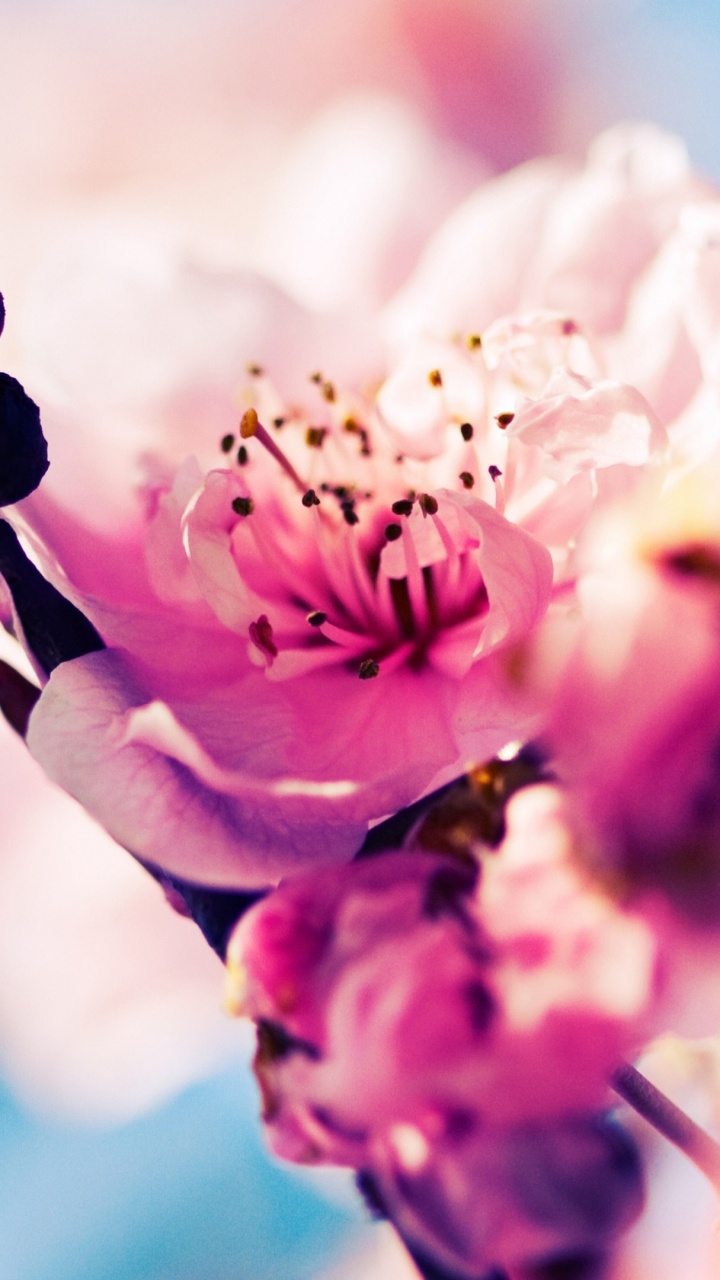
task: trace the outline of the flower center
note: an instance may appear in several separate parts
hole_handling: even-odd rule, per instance
[[[454,504],[454,491],[443,487],[431,492],[433,465],[399,453],[373,402],[344,404],[331,383],[314,376],[324,401],[322,423],[316,424],[297,411],[278,412],[270,386],[260,374],[255,380],[256,403],[242,414],[234,473],[240,491],[230,504],[237,521],[231,530],[232,553],[241,582],[260,606],[248,629],[251,657],[279,678],[338,663],[358,678],[368,680],[406,665],[415,671],[433,663],[448,636],[475,622],[480,628],[489,603],[477,556],[480,539]],[[474,487],[477,469],[472,427],[466,422],[454,424],[464,465],[456,471],[455,488],[460,494]],[[225,436],[220,447],[228,454],[237,448],[235,436]],[[489,472],[497,491],[500,473],[495,466]]]

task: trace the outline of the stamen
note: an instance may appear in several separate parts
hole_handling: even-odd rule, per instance
[[[438,500],[433,496],[422,492],[418,497],[418,503],[422,512],[424,517],[437,514],[438,508]]]
[[[495,487],[496,507],[497,512],[501,515],[504,513],[505,505],[505,498],[504,487],[501,481],[502,473],[500,469],[495,465],[491,465],[488,470]]]
[[[310,488],[302,495],[302,504],[307,508],[320,505],[320,501],[314,489]]]
[[[257,620],[251,623],[248,628],[250,639],[268,660],[269,666],[278,655],[278,648],[274,641],[273,630],[267,615],[261,614]]]
[[[474,437],[474,428],[470,423],[464,422],[460,427],[460,431],[463,439],[468,442]]]
[[[250,515],[254,509],[254,504],[252,499],[248,497],[236,497],[232,502],[232,508],[235,513],[241,516],[246,517]]]
[[[273,420],[273,426],[277,429],[281,429],[285,424],[286,419],[283,417],[275,417]]]
[[[373,678],[379,675],[380,668],[378,662],[370,657],[361,661],[358,671],[359,678],[363,680]]]
[[[442,373],[438,368],[433,370],[428,373],[428,379],[432,387],[441,387],[443,384]]]
[[[248,453],[247,448],[243,445],[241,445],[238,450],[237,455],[237,463],[241,466],[245,466],[248,461]]]
[[[471,350],[476,350],[482,347],[482,339],[480,335],[476,333],[467,335],[466,342],[467,347]]]
[[[390,523],[385,528],[385,536],[388,541],[391,542],[398,540],[402,534],[402,529],[400,525],[396,523]]]
[[[318,610],[307,615],[307,622],[312,626],[317,628],[323,626],[327,619],[327,615],[323,612]]]
[[[234,434],[228,433],[221,438],[220,447],[223,453],[229,453],[232,449],[235,441]]]
[[[465,489],[470,489],[474,487],[475,480],[473,476],[470,472],[464,471],[460,473],[459,477]]]
[[[395,515],[405,516],[409,516],[412,510],[413,502],[411,499],[402,499],[393,503],[391,509]]]
[[[498,414],[495,419],[498,426],[502,429],[506,429],[511,424],[514,419],[515,414],[512,412],[503,412],[505,413]]]
[[[275,459],[302,493],[306,492],[307,486],[298,475],[295,469],[264,427],[259,422],[257,413],[254,408],[249,408],[243,415],[240,425],[240,434],[243,439],[256,438]]]

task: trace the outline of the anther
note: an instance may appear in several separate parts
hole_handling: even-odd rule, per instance
[[[438,502],[436,498],[429,494],[424,493],[419,495],[418,502],[424,516],[437,514],[438,509]]]
[[[351,526],[359,523],[359,518],[352,505],[344,503],[341,504],[343,516],[346,523]]]
[[[314,506],[320,505],[320,501],[314,489],[310,488],[302,495],[302,504],[307,508]]]
[[[390,523],[385,528],[385,533],[386,539],[390,542],[398,540],[402,534],[402,529],[400,525],[396,523]]]
[[[497,424],[501,429],[505,429],[511,424],[514,419],[514,413],[510,412],[506,412],[496,415],[496,419]]]
[[[273,419],[273,426],[278,429],[282,428],[285,423],[285,418],[280,416]]]
[[[379,663],[375,660],[371,658],[365,658],[360,664],[358,671],[359,679],[369,679],[378,676],[380,670]]]
[[[246,517],[250,515],[254,509],[254,504],[251,498],[247,497],[236,497],[232,502],[232,508],[235,513],[241,516]]]
[[[327,433],[327,428],[323,427],[314,427],[312,426],[307,429],[305,437],[305,442],[309,447],[316,448],[321,448]]]
[[[309,375],[309,381],[319,386],[323,381],[323,375],[319,370]]]
[[[271,660],[278,656],[278,649],[274,639],[272,626],[267,615],[261,614],[256,621],[250,623],[248,630],[250,638],[257,648],[264,652]]]
[[[301,479],[293,466],[262,424],[260,424],[256,410],[251,407],[243,415],[240,425],[240,434],[243,439],[255,438],[277,462],[291,479],[301,493],[305,493],[307,486]]]
[[[464,471],[458,475],[465,489],[469,489],[473,488],[475,481],[473,476],[470,472]]]
[[[247,365],[247,373],[253,377],[259,377],[263,375],[264,372],[263,367],[256,363],[251,363]]]
[[[442,374],[439,369],[434,369],[429,372],[428,377],[431,386],[436,387],[441,387],[443,383]]]
[[[328,381],[324,381],[321,386],[321,391],[324,399],[329,403],[333,403],[336,398],[335,388],[332,382]]]
[[[401,499],[392,504],[391,510],[396,515],[405,516],[409,516],[412,510],[413,502],[409,499]]]
[[[256,410],[250,406],[245,412],[242,417],[240,424],[240,434],[243,439],[247,439],[251,438],[257,434],[258,424],[258,416]]]
[[[470,350],[476,350],[482,347],[482,339],[480,335],[476,333],[472,333],[467,336],[466,343]]]
[[[223,453],[229,453],[232,449],[235,441],[234,434],[228,433],[221,438],[220,447]]]
[[[468,442],[474,437],[474,428],[470,423],[464,422],[460,427],[460,431],[463,439]]]
[[[320,627],[327,621],[327,615],[321,611],[314,611],[307,615],[307,622],[314,627]]]
[[[248,461],[248,453],[247,448],[243,445],[241,445],[238,450],[237,455],[237,463],[241,466],[245,466]]]
[[[494,481],[502,476],[502,471],[495,465],[490,465],[488,469],[489,474],[492,480]]]

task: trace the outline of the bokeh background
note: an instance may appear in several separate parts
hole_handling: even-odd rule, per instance
[[[154,232],[211,246],[219,264],[259,266],[312,306],[331,307],[356,297],[372,308],[400,282],[422,243],[450,206],[481,177],[548,150],[580,157],[591,136],[614,120],[643,117],[683,134],[696,165],[719,182],[720,7],[712,0],[312,0],[0,0],[0,282],[9,310],[1,365],[16,373],[24,358],[24,314],[42,309],[42,287],[67,248],[69,267],[101,228],[152,225]],[[388,1240],[369,1224],[345,1178],[283,1168],[266,1157],[258,1127],[247,1031],[222,1019],[222,970],[188,923],[171,915],[158,892],[67,799],[51,792],[8,729],[0,725],[0,1191],[0,1279],[8,1280],[334,1280],[401,1275],[404,1265]],[[410,228],[400,215],[426,166],[439,166],[436,198],[419,203]],[[303,239],[288,210],[302,209]]]

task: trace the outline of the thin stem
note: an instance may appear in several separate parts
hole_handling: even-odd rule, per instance
[[[720,1194],[720,1144],[713,1139],[632,1065],[624,1062],[611,1076],[611,1085],[618,1094],[660,1133],[680,1149],[706,1176]]]

